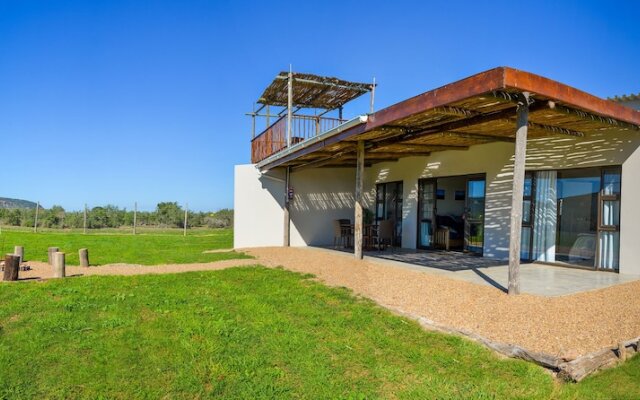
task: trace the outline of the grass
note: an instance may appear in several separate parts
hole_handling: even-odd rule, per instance
[[[15,244],[25,246],[25,260],[47,261],[47,247],[59,247],[66,255],[67,265],[78,265],[78,248],[89,248],[90,261],[92,265],[102,265],[110,263],[127,263],[149,265],[176,263],[185,263],[208,262],[228,259],[247,258],[245,255],[231,251],[226,252],[203,254],[204,250],[227,249],[233,247],[233,233],[231,229],[195,230],[184,237],[181,230],[168,230],[156,231],[144,230],[141,234],[135,235],[116,230],[85,234],[74,232],[48,231],[36,233],[19,230],[10,230],[4,229],[0,235],[0,254],[13,253]]]
[[[579,384],[560,384],[538,366],[522,361],[499,358],[485,348],[458,337],[423,331],[417,324],[393,315],[344,289],[329,288],[300,274],[260,267],[246,267],[217,271],[162,275],[100,276],[0,285],[0,398],[104,398],[127,399],[150,398],[205,398],[270,399],[305,398],[370,399],[381,398],[446,399],[640,398],[640,360],[637,356],[622,367],[599,374]]]

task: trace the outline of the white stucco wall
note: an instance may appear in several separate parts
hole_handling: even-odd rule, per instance
[[[272,171],[268,173],[276,179],[262,176],[252,163],[246,165],[236,165],[234,171],[234,248],[274,246],[281,246],[283,242],[284,222],[283,206],[285,185],[281,171]]]
[[[290,246],[314,246],[333,245],[333,220],[345,218],[354,221],[354,200],[355,174],[353,168],[319,168],[290,173],[290,186],[294,191],[294,198],[290,203]],[[251,247],[278,246],[283,245],[284,221],[283,207],[285,188],[283,168],[267,172],[268,177],[261,174],[253,164],[235,166],[234,189],[234,248]]]
[[[294,200],[290,203],[291,232],[291,246],[298,246],[312,245],[317,246],[333,245],[334,232],[333,221],[337,219],[350,219],[353,223],[354,217],[355,185],[355,170],[351,168],[317,168],[295,172],[290,175],[291,185],[294,190]]]

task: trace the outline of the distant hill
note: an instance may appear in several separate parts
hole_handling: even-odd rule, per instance
[[[0,197],[0,208],[10,209],[19,208],[24,208],[35,209],[37,205],[35,202],[19,199],[6,198]]]

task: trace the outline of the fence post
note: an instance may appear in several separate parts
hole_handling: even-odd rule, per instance
[[[66,269],[65,260],[65,253],[63,252],[57,252],[53,253],[53,259],[54,263],[53,268],[54,269],[53,273],[53,277],[56,278],[64,278],[65,276],[65,267]]]
[[[83,233],[86,234],[87,232],[87,204],[85,203],[84,207],[83,224]]]
[[[137,216],[137,202],[134,202],[134,208],[133,225],[133,235],[136,235]]]
[[[34,228],[34,233],[37,233],[38,216],[39,210],[39,200],[36,205],[35,217]]]
[[[183,236],[186,236],[187,231],[188,215],[188,203],[186,203],[185,206],[184,221],[183,232]]]

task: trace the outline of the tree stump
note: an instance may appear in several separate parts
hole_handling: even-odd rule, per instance
[[[53,255],[54,253],[59,251],[59,248],[57,247],[49,247],[48,250],[48,264],[53,266]]]
[[[18,279],[19,265],[20,257],[16,255],[11,254],[7,254],[5,257],[4,275],[3,277],[4,281],[17,281]]]
[[[53,262],[53,278],[65,278],[65,266],[66,268],[65,259],[65,252],[56,252],[52,254]]]
[[[89,265],[89,260],[88,249],[84,248],[80,249],[79,250],[79,254],[80,266],[88,268],[90,264]]]
[[[24,261],[24,247],[22,246],[15,246],[14,249],[14,255],[18,256],[20,258],[19,263],[25,262]]]

